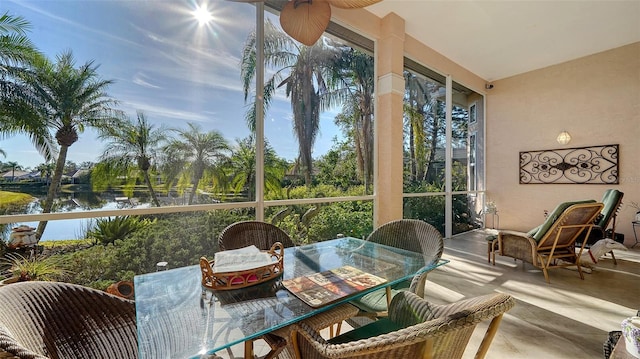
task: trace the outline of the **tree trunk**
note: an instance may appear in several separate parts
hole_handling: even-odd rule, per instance
[[[158,207],[160,207],[160,204],[158,200],[149,177],[149,173],[146,169],[144,172],[143,170],[144,178],[145,182],[149,190],[153,203]]]
[[[365,194],[369,194],[369,189],[371,185],[372,179],[372,157],[373,153],[372,138],[372,124],[371,117],[366,110],[363,116],[363,142],[364,146],[363,153],[363,168],[364,178]]]
[[[424,179],[430,183],[434,182],[436,178],[435,167],[434,169],[435,161],[436,151],[438,140],[438,135],[440,128],[440,121],[437,117],[437,112],[435,117],[434,115],[434,122],[431,135],[431,151],[429,157],[427,166],[427,170],[425,174]]]
[[[409,158],[410,174],[410,182],[415,182],[417,177],[417,162],[415,146],[413,115],[409,115],[409,132],[408,136],[409,140],[409,152],[410,160]]]
[[[189,205],[193,204],[193,200],[197,191],[198,185],[199,185],[200,177],[198,177],[194,179],[192,190],[189,197],[188,205]]]
[[[50,213],[59,185],[60,185],[69,146],[61,145],[60,150],[56,164],[53,177],[49,186],[47,196],[44,204],[42,213]],[[39,241],[47,225],[48,221],[40,221],[36,233]]]

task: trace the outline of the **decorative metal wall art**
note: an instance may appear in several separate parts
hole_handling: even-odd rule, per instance
[[[561,149],[519,152],[520,170],[520,184],[619,184],[619,170],[618,166],[619,154],[619,144],[609,145]]]

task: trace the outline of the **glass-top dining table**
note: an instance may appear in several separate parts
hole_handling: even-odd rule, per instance
[[[259,285],[232,290],[212,291],[202,286],[200,266],[196,265],[135,276],[134,281],[139,352],[140,359],[155,358],[196,358],[215,353],[310,317],[378,289],[405,281],[420,273],[431,270],[449,261],[442,259],[435,263],[426,263],[422,254],[349,237],[346,237],[285,249],[283,274],[278,278]],[[384,283],[336,300],[319,308],[312,308],[282,286],[282,281],[338,268],[343,266],[350,266],[386,279]]]

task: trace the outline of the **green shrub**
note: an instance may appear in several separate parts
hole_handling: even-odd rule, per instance
[[[99,218],[96,222],[95,227],[87,233],[88,237],[93,238],[95,244],[100,244],[105,245],[114,243],[117,240],[123,240],[131,234],[139,230],[147,227],[154,223],[152,220],[146,219],[141,219],[137,217],[121,216],[117,216],[113,218],[109,217],[105,219]]]
[[[6,255],[2,262],[8,269],[13,277],[17,277],[19,281],[54,281],[63,279],[69,272],[61,267],[60,258],[55,256],[47,257],[25,257],[16,253]]]
[[[322,207],[318,214],[311,222],[308,234],[308,242],[315,242],[336,238],[337,234],[341,234],[352,237],[361,238],[368,236],[373,229],[373,203],[370,201],[357,201],[355,202],[344,202],[332,203]]]
[[[231,223],[252,218],[234,210],[220,210],[209,212],[164,214],[155,216],[151,224],[131,233],[126,240],[118,240],[106,245],[95,245],[91,247],[60,255],[64,269],[72,273],[69,282],[104,290],[112,283],[123,280],[133,280],[133,276],[155,271],[157,262],[164,261],[169,262],[169,268],[174,268],[197,264],[201,256],[212,257],[218,249],[217,240],[220,232]]]
[[[66,270],[72,273],[69,282],[103,290],[111,283],[105,283],[119,280],[117,273],[121,265],[117,262],[116,257],[117,247],[113,245],[95,246],[74,252],[61,255],[61,262]]]

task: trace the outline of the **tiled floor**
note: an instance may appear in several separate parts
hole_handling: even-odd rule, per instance
[[[628,251],[615,251],[618,265],[614,265],[609,255],[599,261],[598,266],[592,274],[586,274],[582,281],[576,271],[562,268],[550,270],[550,284],[546,283],[542,272],[528,264],[517,263],[511,258],[497,256],[495,267],[487,262],[485,232],[478,231],[448,239],[445,243],[445,258],[450,259],[451,263],[438,269],[429,276],[427,298],[447,302],[455,301],[464,298],[494,292],[508,293],[516,298],[517,305],[504,316],[499,330],[488,353],[486,358],[573,358],[578,359],[603,358],[603,344],[609,331],[619,330],[622,319],[635,315],[640,308],[640,246]],[[469,346],[475,348],[479,345],[481,334],[477,330]],[[473,358],[474,352],[467,351],[464,358]]]
[[[508,293],[516,298],[517,305],[505,315],[487,355],[489,359],[549,358],[576,359],[603,358],[603,344],[609,331],[618,330],[623,319],[634,315],[640,308],[640,245],[628,251],[616,251],[617,267],[609,256],[602,258],[593,274],[585,274],[585,279],[581,280],[577,272],[569,269],[550,269],[550,284],[546,284],[542,272],[528,264],[516,263],[510,258],[497,256],[495,267],[487,262],[486,232],[476,231],[446,240],[444,256],[450,263],[437,269],[429,275],[425,297],[433,301],[444,303],[494,292]],[[473,358],[487,324],[478,327],[463,358]],[[264,346],[257,342],[256,352],[264,354]],[[235,355],[240,356],[243,348],[233,348]]]

